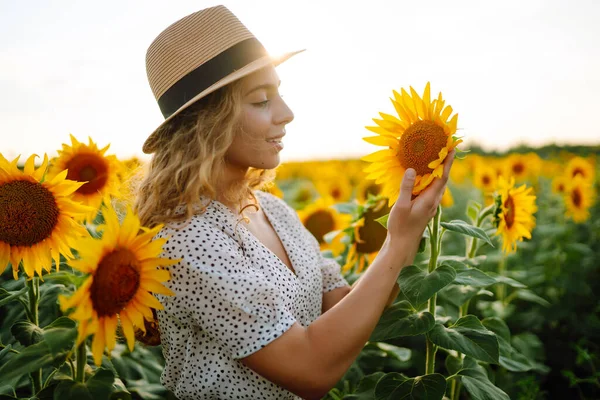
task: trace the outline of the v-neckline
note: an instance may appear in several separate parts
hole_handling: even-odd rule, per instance
[[[260,194],[256,194],[257,191],[254,192],[260,207],[263,211],[267,220],[272,227],[282,246],[288,258],[293,269],[292,271],[283,260],[254,235],[247,227],[242,224],[240,224],[245,232],[256,242],[274,257],[295,279],[299,280],[299,270],[295,264],[288,247],[283,239],[284,232],[278,231],[277,223],[273,223],[270,213],[264,205]],[[216,200],[211,200],[220,205],[220,207],[224,209],[235,218],[237,218],[235,214],[224,204]]]

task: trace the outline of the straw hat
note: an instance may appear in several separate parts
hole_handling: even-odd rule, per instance
[[[224,6],[221,5],[201,10],[185,17],[172,24],[159,34],[149,47],[146,56],[146,66],[149,83],[165,120],[146,140],[143,146],[143,153],[152,154],[156,149],[157,130],[193,103],[220,88],[268,65],[278,65],[292,56],[305,50],[291,52],[275,57],[271,56],[257,39],[238,19],[233,13]]]

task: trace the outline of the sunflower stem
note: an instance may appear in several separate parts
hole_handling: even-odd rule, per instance
[[[76,374],[75,380],[78,382],[85,383],[85,367],[87,363],[87,354],[86,345],[85,341],[81,341],[83,342],[78,346],[77,351]]]
[[[428,272],[431,273],[437,268],[437,262],[439,254],[441,251],[441,245],[439,236],[441,216],[442,211],[441,206],[438,206],[437,212],[432,221],[432,225],[430,231],[430,256],[428,268]],[[437,347],[427,336],[426,341],[426,354],[425,375],[434,373],[435,367],[435,358]],[[435,294],[428,300],[428,311],[432,314],[435,320],[437,294]]]
[[[29,289],[28,293],[29,297],[29,311],[28,316],[32,324],[34,324],[39,327],[39,315],[38,311],[39,299],[39,278],[33,277],[27,281],[27,285]],[[37,394],[42,388],[42,371],[43,370],[39,369],[34,371],[30,374],[32,385],[33,394]]]
[[[505,298],[505,285],[504,283],[500,283],[497,288],[497,292],[496,294],[498,298],[501,302],[504,302]],[[504,276],[505,270],[505,257],[501,257],[498,267],[498,275],[500,276]]]

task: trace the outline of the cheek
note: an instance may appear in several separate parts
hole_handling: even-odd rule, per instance
[[[270,120],[269,113],[263,110],[255,109],[247,109],[244,113],[242,118],[241,125],[243,131],[250,135],[255,136],[258,138],[266,137],[270,127]]]

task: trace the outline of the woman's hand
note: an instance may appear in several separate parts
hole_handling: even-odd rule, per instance
[[[445,161],[443,177],[434,179],[433,183],[412,200],[412,192],[415,180],[414,169],[408,168],[404,174],[398,199],[391,209],[388,219],[388,232],[386,242],[392,246],[402,246],[408,251],[406,262],[411,263],[415,256],[423,233],[428,223],[435,215],[447,185],[450,170],[456,151],[452,150]]]

